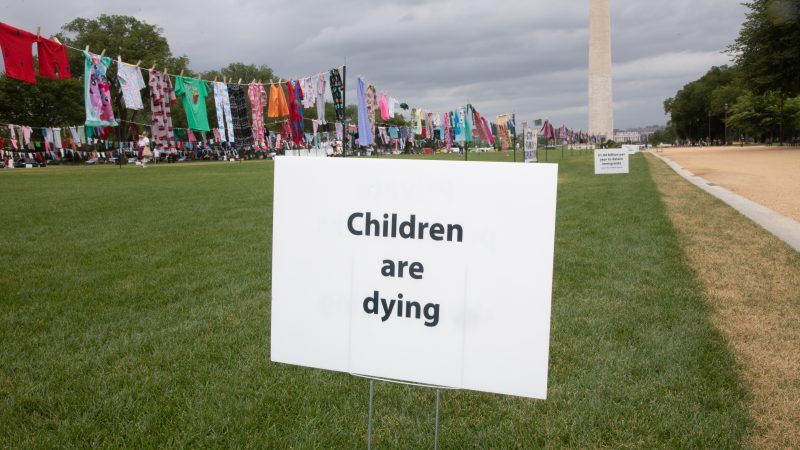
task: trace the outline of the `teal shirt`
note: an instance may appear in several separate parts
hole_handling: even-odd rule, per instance
[[[188,125],[190,129],[201,131],[211,131],[208,122],[205,100],[209,92],[207,84],[205,81],[194,78],[177,76],[175,86],[175,93],[182,98],[182,102],[187,118]]]

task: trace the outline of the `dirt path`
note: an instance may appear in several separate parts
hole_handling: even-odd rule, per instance
[[[751,431],[749,444],[757,448],[800,448],[800,254],[728,206],[692,185],[655,157],[647,155],[653,179],[657,184],[688,260],[706,289],[712,323],[719,328],[734,351],[744,380],[752,394],[750,410],[758,425]]]
[[[696,147],[686,148],[666,149],[663,154],[688,170],[705,179],[794,219],[800,221],[800,148],[762,147]]]

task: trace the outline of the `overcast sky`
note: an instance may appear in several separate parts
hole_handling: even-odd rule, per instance
[[[544,118],[579,129],[587,128],[588,0],[545,1],[541,0],[281,0],[150,0],[119,2],[104,0],[2,0],[0,21],[32,31],[39,25],[45,35],[53,34],[74,17],[94,17],[102,13],[131,15],[162,27],[174,54],[187,54],[193,70],[208,70],[236,62],[270,65],[279,76],[299,77],[340,65],[346,55],[348,68],[348,103],[354,103],[355,76],[361,74],[380,91],[384,91],[414,106],[441,112],[470,102],[485,116],[515,111],[519,121]],[[746,10],[737,0],[611,0],[615,123],[616,129],[666,123],[661,102],[687,82],[697,78],[713,65],[726,64],[729,58],[721,51],[736,38]]]

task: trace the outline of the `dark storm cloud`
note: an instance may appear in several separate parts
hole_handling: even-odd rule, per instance
[[[471,0],[406,0],[273,1],[193,0],[118,2],[95,0],[63,0],[55,8],[50,0],[6,1],[0,8],[3,21],[32,31],[38,25],[49,34],[74,17],[93,17],[102,13],[131,15],[162,27],[175,53],[188,55],[195,70],[208,70],[236,61],[268,65],[285,78],[306,75],[341,64],[347,56],[350,85],[348,100],[355,101],[355,76],[361,74],[381,89],[411,104],[433,110],[446,110],[470,101],[486,116],[515,111],[521,120],[548,117],[556,123],[586,129],[587,118],[588,0],[545,1],[537,0],[481,1]],[[712,65],[726,64],[728,56],[722,53],[736,36],[745,13],[738,0],[611,0],[614,72],[615,126],[623,128],[664,122],[662,102],[688,81],[698,78]]]

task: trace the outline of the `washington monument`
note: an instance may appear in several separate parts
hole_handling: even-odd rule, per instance
[[[610,23],[609,0],[589,0],[589,90],[589,134],[605,136],[608,140],[613,138],[613,110],[611,60],[611,42]]]

